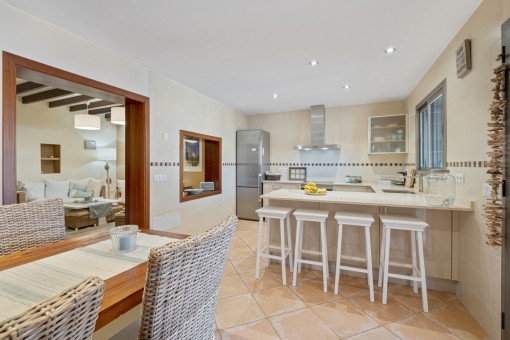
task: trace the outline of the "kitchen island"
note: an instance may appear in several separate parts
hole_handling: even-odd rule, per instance
[[[326,195],[307,195],[302,190],[292,189],[280,189],[260,196],[270,205],[287,207],[325,210],[330,212],[327,227],[328,253],[330,269],[334,267],[338,229],[337,224],[333,217],[335,211],[350,211],[368,213],[372,214],[375,219],[371,232],[373,266],[377,270],[379,261],[380,238],[382,226],[377,215],[384,214],[396,214],[416,216],[426,221],[429,225],[426,232],[424,249],[427,275],[431,284],[431,288],[446,290],[452,290],[456,287],[454,281],[458,279],[458,254],[459,242],[458,238],[461,219],[473,212],[473,202],[458,197],[453,205],[448,207],[427,206],[424,193],[389,193],[382,190],[406,190],[401,187],[381,187],[377,185],[355,184],[350,185],[337,183],[336,185],[356,188],[369,187],[371,192],[341,191],[328,191]],[[343,254],[364,257],[364,235],[360,229],[347,226],[344,231],[343,246]],[[392,261],[410,262],[410,240],[404,238],[410,236],[397,231],[392,236],[391,257]],[[319,229],[312,226],[305,228],[304,241],[303,245],[304,249],[319,250]],[[270,237],[270,243],[279,243],[277,228],[271,228]],[[292,239],[295,240],[295,222],[292,218]]]

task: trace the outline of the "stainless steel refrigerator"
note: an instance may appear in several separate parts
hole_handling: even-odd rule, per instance
[[[269,170],[270,154],[270,134],[262,130],[242,130],[237,132],[236,167],[236,204],[237,216],[242,219],[259,220],[255,210],[262,206],[262,201],[259,197],[262,193],[262,180],[266,170]]]

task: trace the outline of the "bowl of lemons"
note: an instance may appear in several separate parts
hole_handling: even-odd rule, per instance
[[[325,188],[318,188],[315,183],[311,182],[309,182],[305,185],[304,189],[304,193],[308,195],[326,195],[327,191]]]

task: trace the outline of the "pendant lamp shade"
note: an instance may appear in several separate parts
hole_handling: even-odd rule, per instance
[[[100,130],[100,118],[97,116],[86,114],[76,114],[74,117],[74,126],[76,129],[91,130]]]
[[[76,129],[89,130],[100,130],[100,117],[95,115],[92,115],[88,114],[88,109],[90,101],[86,103],[87,107],[86,112],[85,114],[76,114],[74,117],[74,126]]]
[[[111,110],[111,123],[121,125],[126,125],[125,112],[125,107],[112,107]]]

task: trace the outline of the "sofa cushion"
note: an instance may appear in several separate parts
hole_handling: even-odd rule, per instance
[[[34,182],[20,181],[22,190],[26,192],[26,197],[27,201],[30,201],[38,199],[44,199],[45,197],[45,184],[42,182]]]
[[[61,198],[68,197],[69,191],[69,181],[58,181],[50,180],[46,179],[45,182],[46,183],[45,196],[47,198]]]
[[[103,184],[102,180],[97,180],[93,178],[90,178],[86,187],[86,191],[93,191],[93,197],[99,197],[100,195],[101,189],[103,185]]]
[[[93,191],[87,191],[79,189],[77,189],[72,197],[75,198],[84,198],[85,200],[89,199],[93,197]]]
[[[80,189],[81,190],[86,191],[86,188],[89,182],[89,177],[81,179],[74,179],[70,180],[70,186],[69,197],[73,197],[76,191],[76,190]]]

